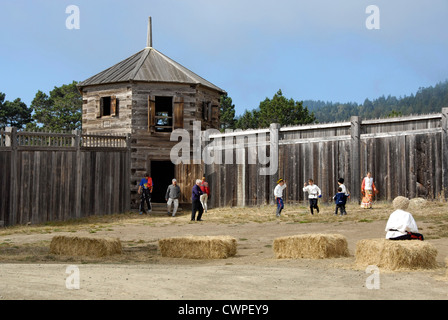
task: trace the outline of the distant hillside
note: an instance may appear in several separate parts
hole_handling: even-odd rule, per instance
[[[424,114],[440,112],[443,107],[448,107],[448,79],[444,82],[439,83],[433,87],[420,88],[415,95],[407,96],[398,98],[389,95],[388,97],[382,96],[372,101],[366,99],[362,105],[353,102],[347,103],[339,103],[319,101],[307,100],[303,100],[303,106],[308,108],[309,112],[314,112],[317,121],[321,123],[330,122],[348,121],[350,117],[356,115],[360,116],[364,119],[380,118],[397,116],[415,114]]]

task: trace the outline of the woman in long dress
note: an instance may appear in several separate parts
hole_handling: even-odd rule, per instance
[[[367,208],[371,209],[372,207],[372,203],[374,195],[378,192],[373,181],[373,179],[371,175],[371,172],[367,172],[367,174],[364,178],[362,182],[361,188],[361,192],[363,196],[361,204],[362,209],[363,208]]]

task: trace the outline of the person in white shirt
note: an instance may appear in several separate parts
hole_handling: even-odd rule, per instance
[[[274,190],[274,196],[277,204],[276,215],[278,218],[280,215],[280,214],[284,207],[283,196],[283,191],[286,187],[285,181],[283,179],[279,179],[277,182],[278,183]]]
[[[344,178],[339,178],[337,182],[339,187],[341,187],[342,191],[340,192],[343,192],[348,198],[350,195],[345,185],[344,184]]]
[[[313,179],[309,179],[308,184],[304,183],[303,191],[308,193],[308,197],[310,205],[310,209],[312,216],[314,213],[313,209],[315,208],[317,211],[317,213],[319,213],[318,200],[321,196],[321,189],[316,185],[314,183]]]
[[[418,233],[418,228],[416,223],[413,217],[410,213],[406,211],[409,205],[409,199],[401,196],[395,198],[393,202],[393,206],[395,210],[390,216],[387,222],[385,230],[386,232],[386,239],[395,240],[425,240],[422,234]]]

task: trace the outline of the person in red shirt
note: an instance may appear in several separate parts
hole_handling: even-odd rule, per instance
[[[209,190],[209,186],[207,182],[205,177],[203,177],[200,186],[200,188],[203,193],[200,197],[200,201],[205,212],[206,214],[207,210],[207,202],[210,194]]]

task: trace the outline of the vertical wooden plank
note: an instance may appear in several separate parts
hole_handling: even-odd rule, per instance
[[[442,161],[443,151],[441,148],[442,143],[441,134],[435,133],[434,138],[434,166],[435,170],[434,175],[434,183],[435,195],[435,199],[439,199],[439,200],[444,198],[444,193],[442,183]]]
[[[111,183],[111,195],[112,197],[111,202],[112,206],[111,207],[111,213],[118,213],[123,212],[120,206],[120,198],[123,198],[124,194],[123,190],[121,190],[123,185],[124,186],[126,182],[120,175],[120,166],[122,157],[120,152],[111,152],[111,170],[112,174]]]
[[[360,191],[361,187],[361,183],[359,179],[361,175],[360,168],[360,149],[361,125],[361,118],[358,116],[352,116],[350,120],[351,128],[350,126],[351,145],[350,143],[351,167],[351,178],[350,185],[352,186],[351,197],[352,201],[358,201],[358,204],[361,200]]]
[[[392,176],[393,164],[392,166],[393,161],[391,158],[391,139],[386,139],[384,140],[385,144],[385,153],[383,153],[383,154],[385,158],[387,174],[387,195],[386,199],[390,201],[392,198],[392,182],[393,178]]]
[[[59,220],[63,221],[65,217],[66,212],[65,209],[65,200],[67,196],[67,176],[66,178],[67,173],[65,169],[66,167],[66,153],[64,152],[59,152],[60,158],[59,164],[60,163],[58,176],[60,180],[59,181],[59,191],[58,211],[57,215]]]
[[[75,162],[74,166],[75,170],[75,176],[72,180],[75,186],[74,197],[74,204],[75,218],[81,218],[82,198],[82,180],[83,164],[81,156],[81,133],[78,129],[71,132],[75,135],[74,144],[76,149],[75,154]]]
[[[407,136],[403,136],[400,140],[400,165],[398,169],[399,171],[400,169],[401,179],[399,186],[401,187],[401,191],[400,189],[398,193],[406,197],[409,197],[408,182],[409,177],[408,174],[408,161],[406,150],[406,142]]]
[[[448,107],[442,108],[441,127],[442,131],[441,134],[441,174],[442,184],[441,188],[445,199],[448,198]]]
[[[42,170],[41,163],[41,152],[39,151],[34,152],[33,160],[34,164],[33,173],[32,172],[33,178],[32,197],[33,198],[31,210],[31,223],[34,224],[39,223],[43,221],[40,216],[41,211],[40,210],[40,205],[41,191],[40,187],[41,171]]]
[[[11,170],[10,175],[10,197],[11,199],[9,205],[10,212],[8,217],[9,225],[15,225],[18,221],[17,222],[18,214],[18,205],[20,188],[19,179],[18,164],[19,158],[18,160],[17,139],[17,128],[6,127],[5,131],[11,133],[8,139],[10,148],[11,146],[10,159],[10,166]]]
[[[32,178],[31,161],[30,159],[31,153],[26,151],[21,151],[22,161],[22,174],[21,178],[22,186],[22,200],[20,204],[21,206],[21,210],[22,214],[21,218],[20,223],[27,223],[31,221],[30,213],[32,185]]]
[[[305,207],[307,204],[307,195],[303,190],[303,185],[306,181],[307,184],[309,177],[310,179],[310,162],[312,162],[311,156],[312,157],[310,144],[301,144],[300,146],[302,147],[301,158],[304,159],[303,164],[302,172],[303,178],[301,182],[302,190],[301,195],[302,193],[302,197]]]
[[[113,212],[113,196],[114,198],[113,187],[114,179],[113,156],[109,153],[111,152],[106,152],[107,154],[106,171],[105,175],[106,181],[106,186],[105,184],[106,194],[106,199],[107,207],[106,214],[112,214]]]

